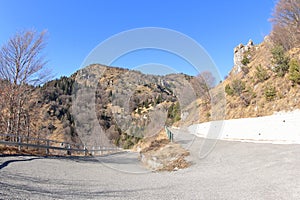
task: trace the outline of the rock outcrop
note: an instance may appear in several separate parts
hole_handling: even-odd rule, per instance
[[[250,39],[246,46],[242,45],[244,44],[239,44],[238,46],[234,48],[234,64],[233,73],[235,74],[239,73],[242,69],[243,64],[242,63],[242,59],[243,61],[246,52],[247,52],[254,47],[253,41]],[[246,55],[249,56],[251,55]],[[249,57],[248,59],[250,59]]]

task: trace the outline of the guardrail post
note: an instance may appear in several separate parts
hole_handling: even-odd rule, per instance
[[[167,134],[168,138],[172,143],[173,141],[173,134],[167,127],[166,125],[165,127],[165,131]]]
[[[18,145],[19,143],[18,148],[19,153],[21,150],[21,138],[22,137],[18,136]]]
[[[85,155],[86,157],[88,153],[87,148],[84,144],[84,149]]]
[[[46,140],[46,147],[47,145],[46,152],[47,157],[49,154],[49,148],[48,148],[50,144],[50,141],[48,140]]]
[[[67,155],[71,155],[71,153],[70,148],[71,148],[69,143],[68,145],[67,143]]]

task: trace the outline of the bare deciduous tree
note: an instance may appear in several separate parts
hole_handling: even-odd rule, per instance
[[[288,50],[294,47],[299,47],[300,43],[300,1],[298,0],[279,0],[275,8],[273,14],[273,19],[272,17],[271,21],[273,24],[273,29],[271,35],[272,40],[277,44],[281,45],[287,50]]]
[[[46,81],[49,76],[49,72],[45,69],[46,63],[44,58],[41,54],[45,46],[45,36],[46,32],[44,31],[38,34],[34,31],[25,31],[18,33],[5,44],[2,47],[0,51],[0,78],[2,82],[2,89],[6,92],[2,92],[1,97],[5,103],[6,107],[1,111],[6,110],[2,113],[2,119],[4,119],[6,126],[6,132],[18,135],[28,129],[29,124],[28,122],[29,116],[26,104],[28,103],[32,91],[34,87]]]
[[[211,101],[210,90],[212,88],[215,86],[215,80],[216,80],[212,73],[208,71],[203,71],[205,72],[202,72],[192,80],[192,84],[196,95],[209,102]]]

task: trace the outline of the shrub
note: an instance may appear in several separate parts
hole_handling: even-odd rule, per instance
[[[276,90],[274,86],[269,85],[267,86],[266,87],[264,91],[264,94],[267,101],[272,101],[276,98],[276,94],[277,94]]]
[[[134,144],[131,140],[132,139],[128,139],[124,142],[123,147],[124,149],[128,149],[132,148]]]
[[[248,59],[248,54],[245,54],[243,57],[242,61],[241,62],[244,66],[248,65],[250,62],[249,57]]]
[[[245,88],[245,82],[242,81],[238,79],[236,79],[232,81],[232,85],[231,86],[234,92],[234,94],[240,96],[243,91]]]
[[[247,87],[243,92],[244,93],[240,95],[240,99],[241,99],[244,105],[245,107],[246,105],[246,107],[250,105],[252,99],[257,97],[257,95],[253,90],[251,87]]]
[[[227,84],[225,87],[225,91],[228,95],[233,96],[233,95],[240,96],[243,91],[244,91],[246,87],[245,86],[245,82],[242,81],[238,79],[236,79],[232,81],[231,85]]]
[[[298,61],[293,59],[293,61],[292,59],[289,63],[289,78],[293,83],[300,84],[300,66]]]
[[[249,68],[246,66],[242,66],[241,69],[242,71],[245,75],[249,73]]]
[[[231,88],[229,84],[228,83],[225,87],[225,91],[227,95],[233,96],[234,92],[232,88]]]
[[[271,50],[272,56],[272,62],[275,66],[274,67],[274,72],[276,72],[278,76],[282,77],[288,72],[289,68],[289,56],[288,58],[285,54],[284,48],[282,46],[278,45]]]
[[[169,122],[168,125],[171,125],[176,122],[181,120],[181,113],[180,106],[179,102],[175,102],[177,103],[171,103],[173,104],[169,107],[167,117],[169,118]]]
[[[255,75],[256,79],[260,82],[262,82],[266,80],[270,77],[266,69],[265,69],[260,65],[256,67],[256,70]]]
[[[207,111],[206,116],[208,120],[211,116],[211,113],[209,112],[208,113]]]

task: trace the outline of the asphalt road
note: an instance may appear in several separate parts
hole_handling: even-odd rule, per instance
[[[222,141],[218,141],[213,149],[207,157],[200,159],[198,155],[203,140],[195,137],[195,141],[191,143],[191,138],[179,141],[190,149],[192,154],[189,158],[193,163],[190,168],[173,172],[151,172],[144,169],[138,161],[138,155],[130,152],[118,154],[109,157],[82,159],[74,158],[52,158],[17,156],[0,156],[0,199],[150,199],[206,199],[254,199],[300,199],[300,145],[284,145],[262,144]]]

